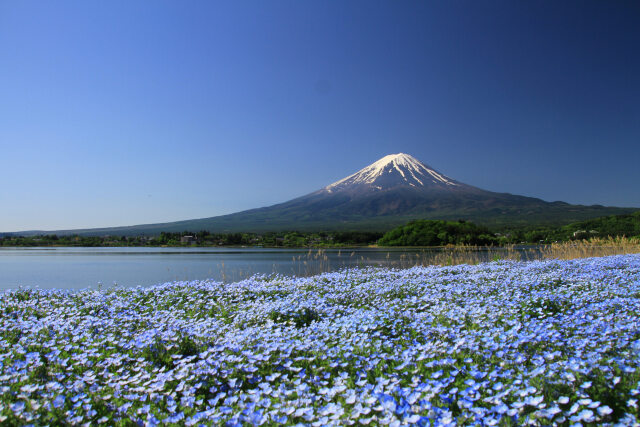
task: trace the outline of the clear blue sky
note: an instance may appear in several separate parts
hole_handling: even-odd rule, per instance
[[[0,1],[0,231],[130,225],[214,216],[281,202],[319,189],[390,153],[406,152],[455,179],[486,189],[575,203],[640,207],[640,1],[442,1],[438,2],[310,1],[23,1]]]

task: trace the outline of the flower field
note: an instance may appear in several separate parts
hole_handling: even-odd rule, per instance
[[[259,277],[231,284],[203,281],[169,283],[148,288],[81,291],[18,290],[0,294],[0,420],[3,425],[45,424],[166,425],[471,425],[633,424],[639,422],[638,401],[640,393],[640,258],[637,254],[563,261],[499,262],[441,267],[419,267],[403,270],[373,268],[349,270],[303,278]]]

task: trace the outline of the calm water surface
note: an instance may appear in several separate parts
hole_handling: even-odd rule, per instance
[[[76,289],[113,286],[145,286],[172,281],[207,279],[228,282],[244,279],[256,274],[308,275],[351,267],[370,265],[404,267],[415,265],[417,259],[425,260],[425,250],[395,250],[371,248],[322,250],[249,248],[79,248],[48,247],[44,248],[0,248],[0,289],[15,289],[19,287]]]
[[[311,251],[298,249],[232,248],[82,248],[47,247],[43,248],[0,248],[0,290],[27,287],[77,289],[90,287],[118,285],[123,286],[145,286],[179,280],[212,279],[226,282],[240,280],[259,273],[264,274],[306,275],[358,265],[383,265],[392,260],[399,260],[404,252],[372,249]]]

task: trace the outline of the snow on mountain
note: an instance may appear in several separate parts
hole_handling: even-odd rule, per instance
[[[385,156],[372,164],[349,176],[327,186],[324,190],[330,193],[339,190],[347,189],[353,187],[367,186],[381,190],[398,186],[429,187],[436,186],[443,187],[459,185],[456,181],[442,174],[408,154],[399,153]]]

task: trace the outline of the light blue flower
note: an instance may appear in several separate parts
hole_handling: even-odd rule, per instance
[[[64,405],[65,401],[65,397],[62,395],[58,395],[53,401],[52,403],[55,409],[60,408]]]

